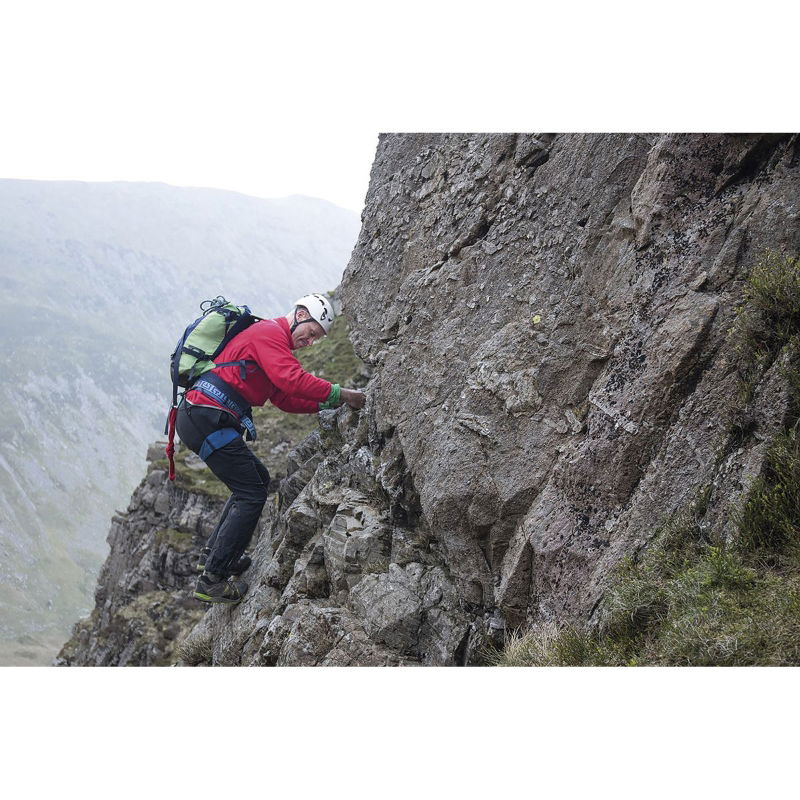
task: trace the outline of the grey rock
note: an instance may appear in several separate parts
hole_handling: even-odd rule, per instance
[[[785,224],[796,204],[800,182],[792,137],[717,135],[559,135],[544,143],[538,136],[404,135],[381,137],[359,241],[344,277],[341,294],[358,353],[380,373],[370,388],[377,430],[391,430],[419,498],[420,510],[463,602],[501,609],[513,626],[541,616],[588,618],[612,565],[661,520],[682,508],[696,488],[712,481],[718,468],[715,454],[725,447],[725,411],[732,354],[725,336],[742,291],[741,277],[766,246],[791,253],[800,249],[798,227]],[[451,186],[417,200],[412,162],[421,150],[446,168]],[[728,473],[745,475],[742,492],[763,465],[763,447],[753,442]],[[477,254],[458,241],[474,219],[483,219],[484,236],[501,249]],[[399,328],[390,350],[381,350],[376,325],[388,316],[413,319]],[[722,519],[742,494],[719,492],[708,513]],[[456,241],[464,248],[431,272],[444,243]],[[491,513],[464,514],[478,494]],[[748,171],[754,152],[765,153],[757,179]],[[364,244],[378,238],[384,244],[378,261]],[[719,166],[736,178],[720,182]],[[776,424],[764,419],[765,438]],[[481,284],[481,302],[469,309]],[[462,311],[443,317],[443,307]],[[409,193],[390,194],[399,185]]]
[[[402,568],[393,563],[386,573],[365,576],[349,594],[352,607],[357,616],[362,619],[370,637],[403,653],[410,653],[415,649],[422,620],[423,608],[420,583],[425,570],[421,565],[412,563]]]
[[[391,545],[391,529],[370,504],[369,498],[352,490],[346,490],[333,518],[322,537],[325,564],[334,590],[348,589],[359,579],[364,571],[384,571],[388,570]]]
[[[453,663],[460,645],[468,633],[469,625],[465,616],[459,612],[455,590],[439,567],[426,568],[423,564],[412,563],[402,567],[391,563],[388,572],[366,576],[350,591],[350,602],[357,617],[361,619],[370,638],[388,646],[404,655],[411,655],[423,663],[440,664]]]
[[[158,441],[148,446],[146,460],[150,462],[156,461],[165,458],[165,450],[167,443],[166,441]]]

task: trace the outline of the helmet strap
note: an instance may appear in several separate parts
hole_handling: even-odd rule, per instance
[[[293,323],[290,327],[290,332],[293,334],[298,327],[303,324],[311,322],[316,322],[313,316],[311,316],[309,311],[309,317],[308,319],[297,321],[297,307],[294,310],[294,319]]]
[[[290,328],[290,332],[293,334],[297,327],[305,322],[310,320],[297,321],[297,307],[294,310],[294,319],[293,323]]]

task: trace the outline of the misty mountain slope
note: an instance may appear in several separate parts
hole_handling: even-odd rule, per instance
[[[160,184],[51,182],[0,180],[0,295],[5,309],[0,321],[3,344],[0,389],[5,410],[0,423],[0,578],[7,589],[0,615],[0,663],[49,662],[73,620],[91,606],[91,589],[107,548],[104,539],[113,510],[124,506],[144,467],[147,444],[161,433],[171,394],[166,362],[186,324],[199,315],[199,302],[220,293],[266,317],[283,313],[298,295],[337,286],[358,231],[357,215],[321,200],[299,197],[268,201],[219,190],[178,188]]]

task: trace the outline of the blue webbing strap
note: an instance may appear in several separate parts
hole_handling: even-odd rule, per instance
[[[240,436],[240,434],[235,428],[223,428],[210,433],[203,442],[199,452],[199,456],[203,461],[207,461],[208,457],[214,452]]]
[[[217,376],[212,373],[198,379],[191,388],[199,391],[206,396],[217,401],[226,408],[232,411],[238,418],[240,422],[246,429],[250,440],[254,442],[257,438],[256,429],[251,417],[252,410],[235,391]]]
[[[255,426],[251,418],[249,417],[242,417],[240,420],[246,429],[249,437],[250,441],[255,441],[257,438],[257,434]]]

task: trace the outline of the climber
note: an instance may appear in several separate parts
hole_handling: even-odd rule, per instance
[[[319,293],[300,298],[286,316],[258,321],[234,337],[216,359],[217,363],[236,362],[204,373],[186,392],[177,411],[176,430],[181,440],[204,460],[213,473],[230,489],[231,495],[205,548],[198,569],[204,569],[197,582],[194,597],[208,603],[238,603],[247,591],[247,583],[239,576],[250,566],[251,560],[244,552],[249,543],[266,500],[270,477],[266,467],[245,444],[243,433],[250,439],[256,438],[250,408],[268,402],[289,413],[315,413],[324,408],[335,408],[345,403],[356,409],[363,408],[366,394],[317,378],[303,369],[291,351],[312,345],[327,335],[334,321],[334,311],[328,299]]]

